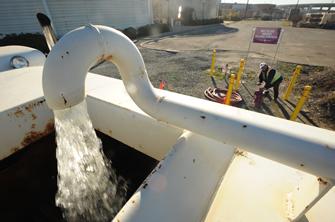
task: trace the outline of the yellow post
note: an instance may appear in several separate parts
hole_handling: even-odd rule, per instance
[[[226,95],[225,102],[226,105],[230,105],[232,92],[234,84],[235,79],[235,75],[233,74],[231,74],[229,79],[229,83],[228,90]]]
[[[237,79],[235,83],[235,90],[238,90],[240,86],[241,78],[244,71],[245,64],[245,60],[243,59],[240,60],[240,65],[237,75]]]
[[[215,73],[215,69],[216,57],[216,49],[213,49],[212,57],[212,61],[210,69],[210,74],[212,77]]]
[[[298,65],[297,66],[294,72],[287,89],[285,94],[283,98],[284,100],[288,100],[294,86],[297,79],[301,72],[302,66]]]
[[[294,111],[291,115],[290,120],[291,120],[295,121],[300,111],[306,100],[307,99],[312,87],[310,86],[305,86],[304,89],[303,93],[299,101],[298,102]]]

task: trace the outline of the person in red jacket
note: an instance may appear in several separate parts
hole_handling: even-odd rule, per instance
[[[258,85],[261,85],[264,81],[265,83],[264,89],[265,87],[264,94],[268,93],[268,89],[273,88],[274,92],[274,100],[276,101],[278,97],[279,93],[279,87],[283,79],[282,75],[279,74],[276,70],[271,68],[265,63],[261,63],[260,66],[259,80]]]

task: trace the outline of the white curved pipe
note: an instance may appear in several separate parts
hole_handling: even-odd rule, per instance
[[[43,72],[43,88],[47,104],[53,109],[62,109],[73,106],[82,101],[85,96],[85,78],[90,65],[102,58],[113,62],[119,70],[128,93],[139,107],[145,112],[158,120],[180,127],[222,142],[237,146],[254,153],[313,174],[335,180],[335,133],[330,131],[297,123],[253,112],[219,104],[191,97],[185,96],[178,100],[163,96],[160,90],[154,89],[149,80],[141,54],[136,47],[127,37],[117,30],[102,26],[88,26],[74,30],[63,37],[54,47],[46,60]]]

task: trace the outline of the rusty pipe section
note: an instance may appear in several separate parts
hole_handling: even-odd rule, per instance
[[[68,108],[77,104],[85,99],[85,79],[90,66],[99,60],[104,59],[111,61],[117,66],[129,95],[140,108],[149,115],[158,120],[205,136],[235,146],[295,168],[320,176],[331,179],[335,179],[335,132],[297,123],[245,110],[191,97],[171,94],[167,95],[161,90],[154,89],[149,80],[142,56],[136,46],[123,33],[108,27],[91,25],[73,30],[64,36],[54,47],[46,60],[43,72],[43,89],[47,103],[51,109],[61,109]]]

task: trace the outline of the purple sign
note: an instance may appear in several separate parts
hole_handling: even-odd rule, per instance
[[[281,30],[281,28],[272,28],[260,27],[256,27],[255,32],[253,39],[253,42],[256,43],[275,44],[277,44],[280,36]]]

